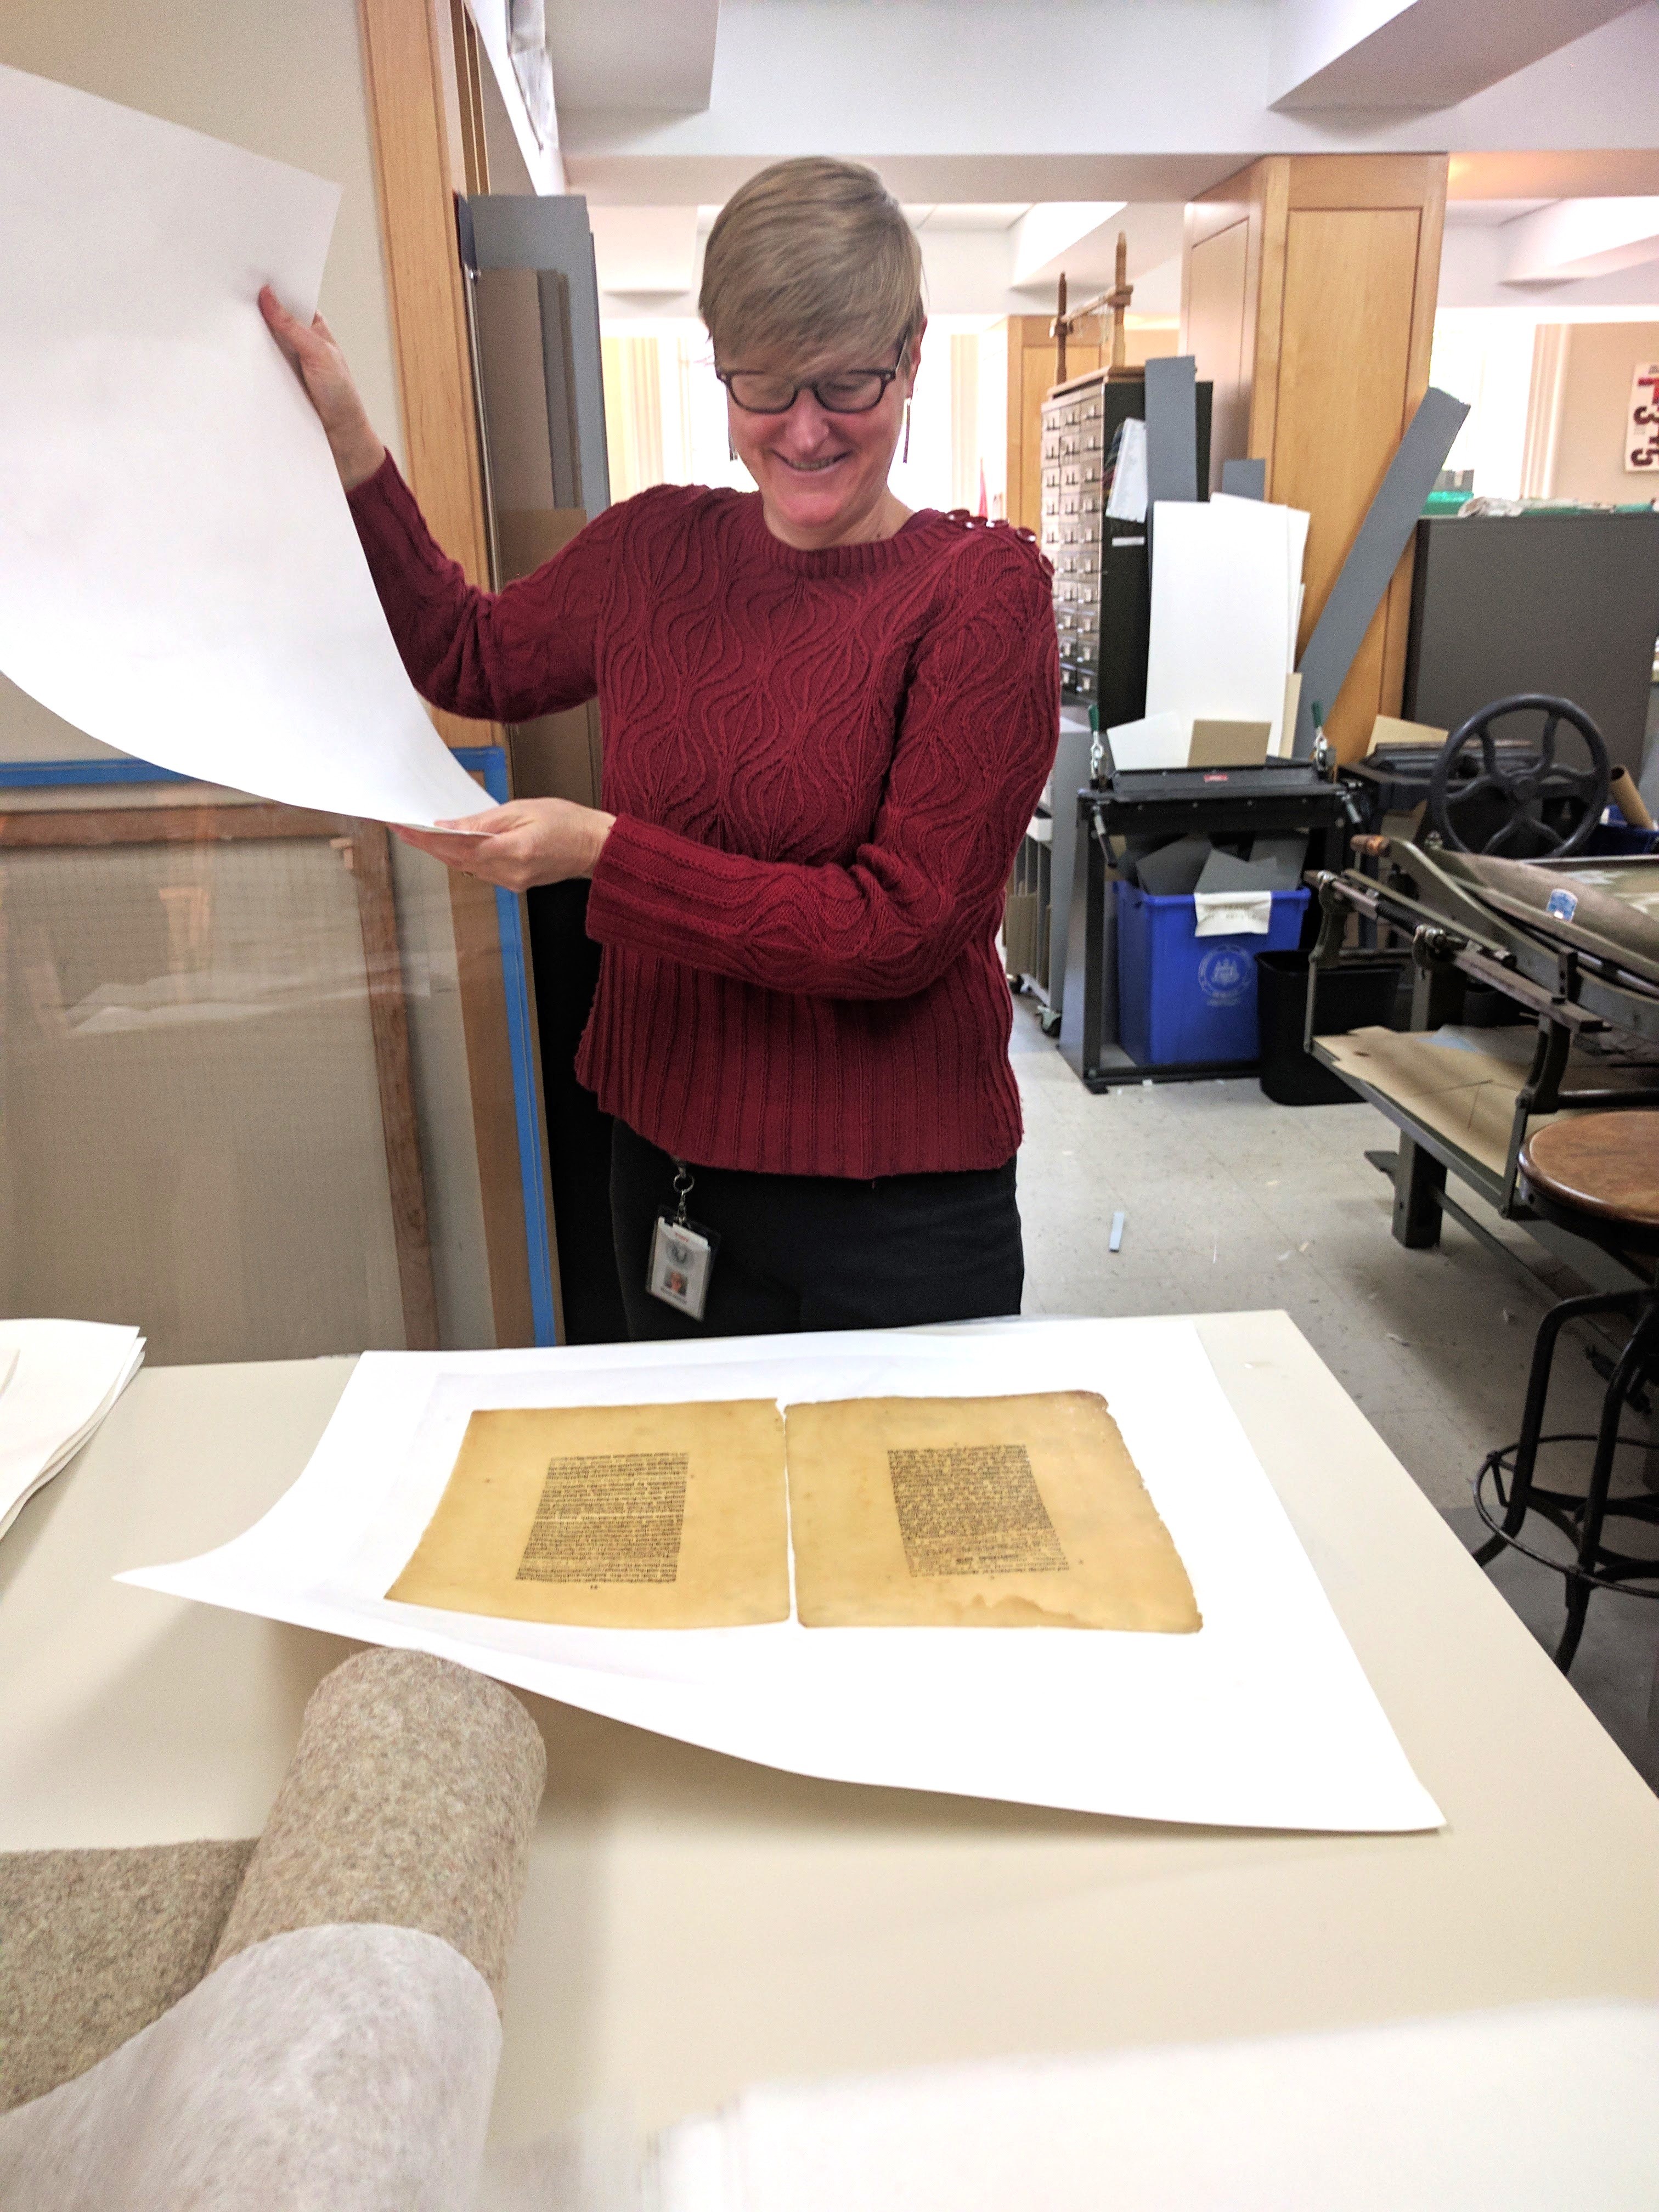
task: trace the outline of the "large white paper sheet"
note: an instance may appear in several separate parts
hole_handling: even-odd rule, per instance
[[[1269,723],[1269,755],[1283,750],[1285,678],[1293,666],[1308,518],[1304,511],[1219,494],[1205,502],[1157,502],[1153,517],[1152,591],[1146,714],[1178,714],[1188,731],[1196,717]]]
[[[142,1363],[145,1342],[137,1327],[50,1319],[0,1319],[0,1537],[3,1535],[29,1497],[62,1470],[96,1430]]]
[[[339,192],[319,179],[52,82],[0,67],[0,668],[28,694],[93,738],[182,774],[307,808],[422,825],[489,805],[434,732],[404,673],[380,608],[319,423],[257,312],[257,292],[268,281],[297,314],[313,313]]]
[[[1441,1814],[1414,1776],[1224,1395],[1189,1322],[1009,1322],[963,1333],[877,1333],[489,1353],[364,1354],[305,1474],[253,1529],[198,1560],[128,1571],[125,1582],[360,1639],[427,1650],[556,1699],[736,1756],[813,1776],[1170,1820],[1315,1830],[1401,1831],[1440,1826]],[[389,1602],[382,1596],[417,1541],[445,1486],[470,1413],[478,1407],[774,1396],[784,1402],[875,1395],[981,1395],[1082,1388],[1103,1391],[1190,1576],[1205,1626],[1189,1637],[1060,1630],[804,1630],[796,1623],[721,1631],[610,1632],[490,1620]]]
[[[1652,2069],[1659,2063],[1659,2007],[1613,2001],[1572,2002],[1219,2044],[1012,2058],[750,2088],[720,2114],[679,2122],[657,2139],[653,2202],[660,2212],[1651,2212],[1659,2200],[1659,2159],[1650,2121]],[[487,2167],[483,2212],[514,2204]],[[551,2200],[555,2146],[548,2145],[541,2167]]]

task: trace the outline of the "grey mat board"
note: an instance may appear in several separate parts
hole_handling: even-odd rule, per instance
[[[1269,867],[1261,866],[1222,850],[1213,852],[1205,865],[1195,886],[1197,892],[1207,893],[1270,891],[1279,887]]]
[[[1431,386],[1416,411],[1337,576],[1300,663],[1301,686],[1293,749],[1295,757],[1308,757],[1314,744],[1313,710],[1316,702],[1328,710],[1334,704],[1469,409],[1467,404]]]
[[[566,366],[574,380],[582,500],[590,519],[611,503],[601,363],[598,279],[586,198],[581,195],[479,194],[459,199],[458,211],[463,260],[476,270],[526,269],[561,275],[565,279],[569,355]],[[547,320],[549,302],[544,289],[544,319]]]
[[[1047,998],[1051,1012],[1063,1016],[1072,933],[1070,917],[1074,897],[1084,894],[1085,884],[1074,870],[1078,793],[1088,781],[1090,751],[1094,738],[1085,718],[1062,712],[1055,763],[1050,780],[1050,806],[1054,831],[1051,854],[1049,947]]]
[[[1221,489],[1226,495],[1265,501],[1265,460],[1260,457],[1224,460],[1222,466]]]
[[[1254,866],[1270,867],[1275,875],[1274,888],[1296,888],[1307,865],[1309,840],[1305,835],[1276,836],[1259,836],[1253,840],[1248,857]]]
[[[1195,360],[1192,356],[1154,357],[1146,364],[1146,411],[1147,452],[1147,493],[1150,509],[1161,501],[1195,501],[1198,496]]]
[[[1151,896],[1185,896],[1193,893],[1214,849],[1209,838],[1189,835],[1140,858],[1137,865],[1140,887]]]

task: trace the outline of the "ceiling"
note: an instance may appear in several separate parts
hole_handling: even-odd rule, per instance
[[[836,151],[877,167],[918,231],[934,301],[943,313],[1034,312],[1050,304],[1062,268],[1074,296],[1109,284],[1117,233],[1125,233],[1137,312],[1177,312],[1183,204],[1266,153],[1449,152],[1443,303],[1535,306],[1540,299],[1659,306],[1659,216],[1648,236],[1640,203],[1659,198],[1659,0],[545,0],[563,186],[588,197],[605,289],[660,313],[690,311],[705,235],[725,198],[757,168],[795,153]],[[483,19],[514,0],[469,0]]]

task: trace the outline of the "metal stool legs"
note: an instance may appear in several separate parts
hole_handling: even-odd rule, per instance
[[[1538,1328],[1528,1377],[1522,1432],[1514,1451],[1514,1464],[1502,1522],[1473,1556],[1484,1567],[1519,1535],[1528,1511],[1536,1511],[1575,1546],[1575,1563],[1564,1570],[1567,1613],[1554,1658],[1564,1673],[1571,1667],[1582,1635],[1593,1589],[1608,1581],[1608,1571],[1628,1571],[1637,1562],[1601,1556],[1601,1540],[1623,1412],[1631,1395],[1659,1355],[1659,1296],[1654,1290],[1633,1289],[1629,1291],[1589,1295],[1561,1300],[1545,1315]],[[1632,1325],[1604,1393],[1589,1484],[1583,1498],[1535,1483],[1535,1472],[1556,1347],[1562,1328],[1575,1320],[1609,1311],[1627,1314]],[[1508,1451],[1489,1455],[1487,1468],[1500,1467]],[[1655,1516],[1628,1504],[1610,1510]]]
[[[1581,1528],[1577,1563],[1580,1571],[1567,1581],[1567,1620],[1556,1654],[1556,1662],[1564,1672],[1570,1667],[1581,1636],[1593,1585],[1583,1571],[1594,1566],[1601,1541],[1621,1415],[1631,1389],[1638,1382],[1659,1340],[1659,1302],[1645,1294],[1644,1307],[1607,1388]]]
[[[1531,1502],[1535,1462],[1540,1440],[1555,1346],[1562,1328],[1571,1321],[1598,1313],[1617,1310],[1633,1311],[1646,1294],[1638,1290],[1626,1292],[1590,1294],[1561,1300],[1543,1316],[1537,1331],[1529,1373],[1522,1431],[1517,1448],[1512,1482],[1501,1534],[1495,1534],[1473,1554],[1478,1565],[1487,1565],[1504,1547],[1505,1539],[1520,1533]]]

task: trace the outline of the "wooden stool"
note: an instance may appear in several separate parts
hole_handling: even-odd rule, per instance
[[[1517,1538],[1528,1510],[1536,1511],[1576,1545],[1576,1559],[1570,1567],[1528,1553],[1566,1576],[1566,1621],[1555,1656],[1564,1672],[1572,1663],[1593,1589],[1659,1577],[1659,1559],[1621,1553],[1602,1545],[1602,1529],[1608,1515],[1659,1524],[1659,1494],[1613,1501],[1608,1498],[1614,1454],[1621,1442],[1648,1449],[1651,1439],[1620,1437],[1621,1411],[1659,1355],[1659,1295],[1651,1281],[1630,1291],[1565,1298],[1543,1316],[1535,1339],[1520,1440],[1487,1456],[1476,1480],[1475,1504],[1494,1534],[1474,1555],[1484,1565]],[[1659,1110],[1607,1110],[1543,1124],[1528,1137],[1520,1157],[1520,1190],[1537,1215],[1613,1254],[1651,1261],[1659,1252]],[[1573,1320],[1604,1311],[1626,1313],[1632,1325],[1607,1387],[1586,1494],[1544,1488],[1533,1479],[1540,1443],[1590,1440],[1573,1436],[1542,1437],[1543,1420],[1555,1344],[1564,1325]],[[1483,1492],[1489,1473],[1504,1515],[1500,1523],[1489,1512]],[[1506,1497],[1504,1464],[1513,1455],[1513,1468]]]

